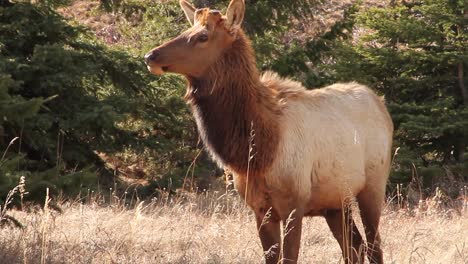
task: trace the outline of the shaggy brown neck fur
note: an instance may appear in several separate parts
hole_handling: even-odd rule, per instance
[[[238,174],[245,175],[249,166],[249,174],[261,174],[271,165],[276,154],[279,138],[278,116],[280,112],[275,92],[261,83],[255,61],[254,53],[249,40],[245,36],[243,32],[238,32],[237,40],[233,43],[231,48],[224,53],[202,78],[196,79],[188,77],[189,83],[186,99],[191,106],[201,135],[206,146],[213,156]],[[249,146],[254,144],[250,154],[253,158],[249,161]],[[253,140],[251,140],[251,128],[253,128]]]

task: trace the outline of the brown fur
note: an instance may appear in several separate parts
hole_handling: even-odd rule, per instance
[[[222,16],[219,11],[206,8],[196,9],[185,0],[180,0],[181,6],[193,27],[183,33],[178,37],[154,49],[146,57],[149,71],[158,74],[167,71],[184,74],[188,81],[187,92],[185,98],[195,117],[199,131],[207,149],[218,163],[233,172],[236,188],[254,212],[263,249],[269,252],[265,257],[267,264],[296,263],[298,258],[303,216],[324,216],[333,234],[339,243],[346,263],[363,262],[363,240],[354,224],[348,205],[351,196],[357,196],[369,248],[367,254],[371,263],[383,263],[378,230],[381,208],[385,193],[385,181],[388,173],[376,168],[380,162],[380,168],[390,168],[390,155],[376,154],[367,160],[351,159],[345,169],[335,157],[341,149],[353,154],[360,137],[357,130],[365,137],[368,127],[354,126],[354,143],[336,148],[326,145],[337,139],[350,142],[343,131],[351,126],[348,122],[361,122],[378,128],[371,138],[389,142],[393,129],[392,122],[384,105],[379,98],[367,88],[355,83],[335,85],[328,88],[308,91],[297,82],[281,78],[270,72],[259,76],[251,43],[240,28],[243,16],[244,0],[231,0],[226,16]],[[323,133],[311,133],[316,127],[308,120],[324,121],[329,122],[324,125],[335,129],[330,136]],[[372,122],[385,123],[385,129],[362,117],[368,109],[360,105],[377,105],[370,111],[380,111],[381,115],[374,115]],[[344,175],[335,175],[337,171],[343,174],[352,173],[354,181],[345,181]],[[349,194],[338,191],[343,185],[356,191]],[[323,141],[306,141],[310,133]],[[364,167],[355,167],[365,162],[365,172],[355,173]],[[336,126],[334,120],[340,120],[347,125]],[[284,235],[281,240],[280,221],[283,225]],[[370,147],[365,152],[371,152],[377,148]],[[308,162],[313,168],[303,166]],[[324,112],[330,112],[331,120]],[[309,145],[301,145],[304,139]],[[349,99],[353,103],[348,106]]]
[[[189,78],[187,93],[185,98],[196,114],[197,121],[206,136],[205,141],[210,153],[223,164],[227,166],[239,175],[246,175],[249,166],[249,174],[259,176],[271,165],[276,153],[280,130],[276,120],[280,114],[280,105],[276,97],[278,93],[261,83],[255,66],[254,53],[248,40],[242,32],[238,32],[237,39],[232,45],[231,49],[224,53],[220,59],[208,69],[206,75],[201,78]],[[250,152],[248,147],[255,144]],[[249,154],[254,156],[249,162]]]

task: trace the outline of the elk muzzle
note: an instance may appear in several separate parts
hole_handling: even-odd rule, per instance
[[[155,49],[144,55],[145,62],[147,66],[147,69],[152,73],[156,75],[161,75],[165,72],[164,67],[163,67],[157,63],[160,53],[158,50],[159,49]]]

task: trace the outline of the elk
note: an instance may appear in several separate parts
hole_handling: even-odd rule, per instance
[[[259,74],[251,44],[241,27],[245,9],[244,0],[232,0],[224,16],[220,11],[207,8],[197,9],[185,0],[180,0],[180,4],[191,27],[177,37],[155,48],[145,55],[145,61],[150,72],[158,75],[168,72],[184,75],[188,82],[185,98],[192,111],[201,137],[207,150],[219,165],[233,172],[235,186],[240,195],[254,212],[259,236],[265,255],[265,263],[297,263],[299,252],[303,216],[323,216],[341,248],[345,263],[363,263],[365,253],[371,263],[383,263],[383,256],[378,228],[390,167],[393,123],[382,99],[365,86],[355,83],[336,84],[320,89],[306,90],[300,83],[282,78],[271,72]],[[367,246],[353,221],[350,206],[351,201],[357,201],[367,241]]]

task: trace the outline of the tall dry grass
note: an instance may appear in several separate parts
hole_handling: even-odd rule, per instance
[[[85,202],[67,202],[62,205],[63,213],[50,210],[47,206],[28,212],[11,209],[8,213],[23,224],[23,229],[6,224],[0,230],[0,263],[261,263],[263,253],[257,235],[253,216],[236,194],[228,192],[222,195],[213,192],[198,195],[190,194],[176,198],[165,197],[149,202],[134,201],[135,206],[124,205],[125,201],[116,197],[103,203],[103,198],[97,195]],[[384,212],[381,224],[381,232],[386,263],[468,263],[468,210],[465,205],[456,209],[443,208],[435,196],[422,202],[426,205],[411,209],[389,206]],[[342,263],[341,254],[338,244],[329,231],[324,218],[305,218],[300,256],[300,263]]]

